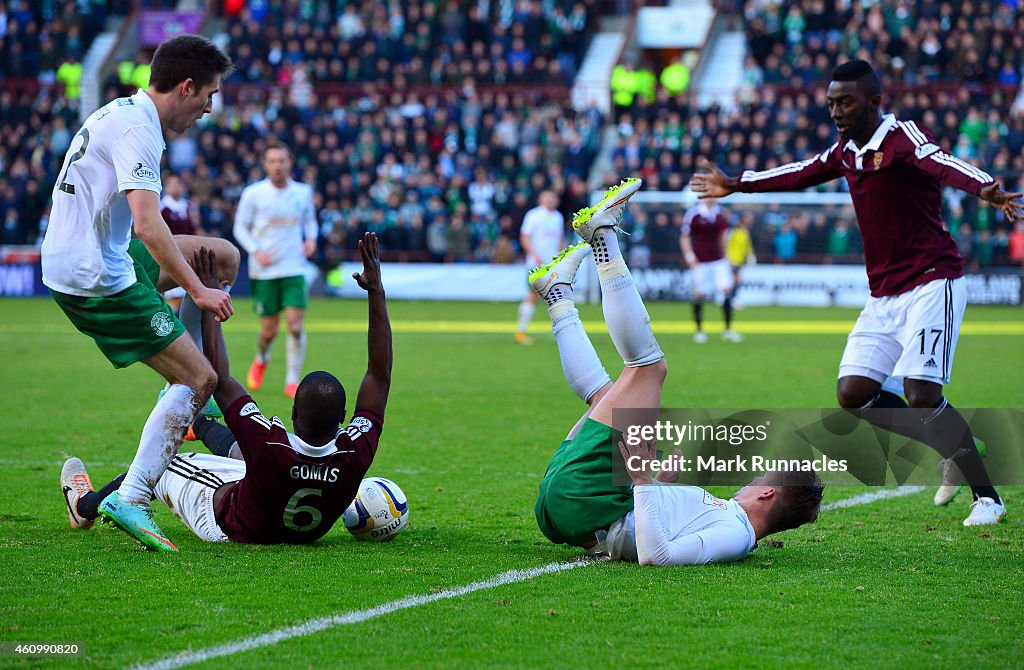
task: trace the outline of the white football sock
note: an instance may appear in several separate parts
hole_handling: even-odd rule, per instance
[[[520,303],[518,310],[518,328],[519,332],[526,333],[535,311],[535,304],[524,301]]]
[[[118,490],[121,502],[134,505],[148,505],[153,495],[153,489],[180,447],[186,432],[202,404],[197,393],[184,384],[172,384],[153,409],[144,427],[137,452],[127,473]]]
[[[181,303],[178,316],[192,340],[197,346],[200,352],[204,352],[202,337],[202,318],[203,312],[194,301],[190,295],[186,294]]]
[[[605,319],[612,340],[626,367],[640,367],[653,364],[663,359],[664,355],[651,329],[650,318],[630,273],[621,255],[613,228],[606,228],[598,231],[594,237],[602,248],[601,254],[595,246],[594,252],[602,293],[602,303]]]
[[[564,375],[571,389],[585,402],[606,384],[611,381],[583,327],[578,311],[571,300],[561,300],[550,306],[549,311],[552,321],[552,327],[558,348]]]
[[[306,334],[304,331],[297,337],[289,333],[287,337],[286,346],[286,384],[294,383],[298,383],[300,378],[305,356],[306,348]]]

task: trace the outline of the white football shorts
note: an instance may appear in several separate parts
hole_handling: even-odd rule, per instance
[[[705,263],[699,263],[692,271],[692,289],[695,296],[702,296],[706,297],[730,291],[734,288],[734,276],[732,268],[728,260],[723,258],[716,261]]]
[[[154,492],[155,496],[201,539],[210,542],[224,542],[230,540],[217,524],[213,502],[215,492],[221,485],[242,479],[246,472],[245,461],[208,454],[188,453],[176,455],[158,482]]]
[[[966,305],[966,281],[962,278],[933,280],[899,295],[869,299],[850,334],[839,368],[839,377],[855,375],[870,378],[884,384],[889,376],[898,379],[911,378],[942,384],[948,384],[955,350]]]

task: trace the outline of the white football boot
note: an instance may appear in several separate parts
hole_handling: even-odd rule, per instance
[[[573,228],[580,237],[587,242],[591,242],[597,230],[608,227],[617,228],[623,217],[628,201],[642,186],[642,180],[638,178],[626,178],[619,184],[608,189],[601,201],[590,207],[584,208],[574,214],[573,219]]]
[[[61,475],[61,487],[68,511],[69,522],[72,528],[86,530],[91,528],[94,524],[94,520],[87,520],[79,515],[77,505],[79,500],[84,494],[94,491],[83,462],[79,458],[71,457],[63,464]]]
[[[591,252],[590,246],[584,241],[561,250],[548,264],[535,268],[529,272],[528,279],[532,287],[545,302],[559,285],[572,285],[578,270],[583,261]]]
[[[963,526],[995,525],[1002,521],[1005,517],[1006,513],[1004,504],[996,503],[993,498],[985,497],[981,497],[971,503],[969,516],[963,522]]]

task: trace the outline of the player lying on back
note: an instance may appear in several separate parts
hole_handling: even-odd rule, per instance
[[[347,427],[339,428],[346,414],[346,394],[340,382],[328,372],[312,372],[301,381],[292,408],[293,435],[278,417],[266,418],[239,382],[231,377],[221,327],[210,313],[203,314],[204,351],[219,378],[214,395],[234,436],[244,460],[204,454],[179,454],[151,491],[202,540],[256,543],[311,543],[325,534],[348,508],[376,453],[389,391],[392,362],[391,332],[380,271],[377,235],[367,233],[359,243],[364,272],[352,276],[369,294],[368,367],[357,395],[355,411]],[[61,479],[72,528],[90,528],[98,515],[97,508],[106,490],[115,488],[123,476],[94,493],[82,462],[74,457],[65,463]],[[212,271],[213,256],[204,249],[197,254],[196,265],[205,284],[218,285]]]
[[[616,408],[647,408],[656,417],[667,372],[663,353],[651,329],[650,318],[619,249],[615,231],[630,197],[640,188],[641,180],[631,179],[610,190],[599,204],[575,214],[573,226],[585,242],[564,250],[551,263],[530,273],[531,284],[547,304],[564,374],[571,388],[589,407],[553,455],[540,486],[535,512],[539,527],[551,541],[581,547],[595,556],[637,561],[647,565],[679,565],[734,561],[743,558],[763,536],[816,520],[824,485],[813,473],[771,473],[741,490],[732,501],[719,500],[699,487],[655,485],[647,472],[630,473],[635,487],[613,485],[614,431],[624,432],[626,426],[614,424]],[[609,333],[625,364],[614,384],[600,361],[574,306],[572,283],[581,262],[592,250],[602,290],[602,306]],[[622,448],[626,457],[638,455],[644,462],[654,458],[649,446]]]
[[[967,301],[962,257],[941,218],[941,193],[944,184],[975,195],[1001,210],[1010,222],[1024,219],[1021,193],[1006,193],[989,174],[941,150],[929,129],[881,113],[881,81],[868,63],[857,59],[836,67],[827,94],[828,110],[841,139],[813,158],[760,172],[746,171],[738,178],[730,178],[709,163],[690,182],[700,199],[721,198],[733,193],[801,190],[845,176],[862,235],[871,296],[851,332],[839,368],[837,398],[840,405],[885,428],[904,434],[932,447],[945,458],[946,470],[940,492],[959,490],[952,484],[969,483],[974,497],[965,526],[996,524],[1005,517],[1005,508],[981,460],[969,424],[943,397],[943,386],[949,383],[953,358]],[[902,381],[906,400],[882,387],[891,378]],[[918,413],[867,411],[906,409],[909,404]],[[937,496],[936,503],[947,504],[953,495]]]

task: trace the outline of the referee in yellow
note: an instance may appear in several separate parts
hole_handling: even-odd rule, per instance
[[[754,253],[750,229],[755,215],[750,211],[744,211],[738,222],[729,233],[726,244],[726,256],[732,268],[734,276],[734,286],[732,294],[732,302],[734,309],[742,309],[742,305],[738,302],[737,296],[741,283],[741,270],[743,266],[748,264],[752,265],[756,264],[756,257]]]

